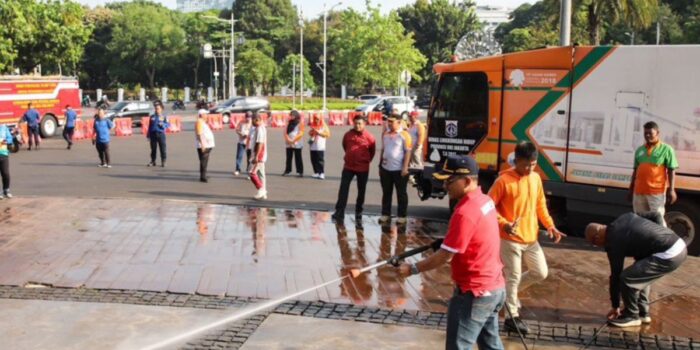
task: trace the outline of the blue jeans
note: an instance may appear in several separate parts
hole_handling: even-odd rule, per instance
[[[448,307],[446,341],[446,349],[451,350],[455,349],[464,350],[472,349],[473,344],[478,344],[478,349],[504,349],[499,335],[498,314],[505,301],[505,289],[503,288],[492,291],[490,296],[475,297],[470,291],[463,293],[456,288]]]
[[[236,171],[242,172],[241,171],[241,165],[243,160],[244,154],[247,154],[245,171],[247,172],[249,168],[248,164],[249,166],[250,151],[246,150],[246,145],[241,143],[237,143],[236,162]]]

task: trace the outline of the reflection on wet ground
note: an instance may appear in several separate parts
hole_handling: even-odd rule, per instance
[[[274,298],[312,286],[348,273],[349,269],[363,267],[424,244],[445,233],[446,223],[411,220],[407,226],[378,226],[375,217],[367,216],[361,224],[348,220],[345,226],[333,224],[327,212],[241,207],[163,200],[17,198],[0,204],[0,285],[24,285],[31,282],[73,288],[121,289],[264,298]],[[550,267],[550,277],[544,282],[522,293],[523,317],[532,320],[590,325],[600,323],[609,306],[607,287],[608,266],[603,252],[577,249],[575,243],[562,247],[545,247]],[[306,295],[304,299],[390,308],[444,312],[452,290],[449,266],[403,279],[392,266],[385,266],[354,279],[348,279]],[[647,333],[692,337],[700,337],[700,288],[692,287],[652,305],[653,323],[640,331]],[[653,285],[652,300],[672,293],[692,282],[700,270],[700,259],[690,258],[677,272]]]

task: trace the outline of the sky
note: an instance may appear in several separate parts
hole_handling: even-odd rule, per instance
[[[312,18],[322,14],[324,2],[331,6],[337,2],[333,0],[291,0],[295,5],[302,10],[305,18]],[[534,2],[534,0],[477,0],[477,5],[489,5],[509,7],[514,8],[525,2]],[[372,3],[375,4],[381,3],[382,10],[387,11],[412,3],[416,0],[387,0],[383,1],[373,0]],[[365,9],[365,0],[342,0],[342,5],[337,8],[341,9],[349,7],[359,10]],[[103,5],[107,2],[112,2],[112,0],[76,0],[79,2],[91,6]],[[175,10],[176,4],[176,0],[153,0]]]

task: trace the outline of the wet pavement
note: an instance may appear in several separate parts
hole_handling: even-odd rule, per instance
[[[0,285],[17,286],[35,284],[95,290],[133,290],[224,297],[276,298],[345,275],[349,269],[368,265],[404,251],[427,243],[445,232],[446,223],[412,219],[406,227],[377,225],[375,216],[366,216],[360,228],[354,220],[348,220],[345,227],[333,225],[328,212],[244,207],[155,199],[109,199],[17,197],[0,203]],[[544,247],[551,270],[546,281],[522,293],[523,317],[531,321],[555,322],[598,327],[609,308],[607,288],[608,267],[604,252],[591,249],[580,240],[570,238],[564,245]],[[402,279],[392,267],[387,266],[353,279],[346,279],[306,295],[300,299],[396,310],[417,310],[423,312],[444,312],[452,290],[448,267]],[[700,289],[694,285],[652,305],[652,325],[630,330],[646,334],[700,338]],[[654,284],[651,300],[673,294],[693,281],[700,271],[700,258],[690,258],[679,270]]]

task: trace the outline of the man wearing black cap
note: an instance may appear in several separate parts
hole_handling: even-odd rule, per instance
[[[504,349],[498,331],[498,313],[505,301],[505,287],[500,256],[500,245],[499,228],[495,206],[491,198],[483,193],[478,185],[478,165],[472,157],[461,155],[452,155],[447,158],[441,171],[432,175],[438,180],[444,181],[444,186],[450,198],[459,201],[449,222],[448,231],[440,248],[436,253],[421,261],[414,264],[403,263],[399,268],[402,275],[407,276],[436,268],[451,261],[452,277],[455,283],[454,293],[449,303],[446,338],[446,349],[470,349],[476,343],[480,349]]]
[[[160,148],[161,166],[165,168],[166,157],[167,159],[166,146],[166,131],[169,126],[167,118],[163,113],[163,105],[161,101],[154,101],[155,113],[150,116],[147,136],[150,142],[150,146],[151,152],[150,157],[151,159],[147,166],[156,166],[156,157],[157,149]]]

